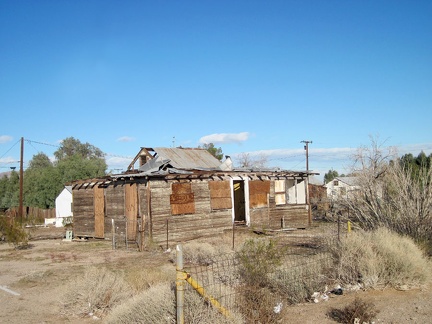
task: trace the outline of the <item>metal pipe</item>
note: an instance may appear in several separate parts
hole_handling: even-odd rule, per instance
[[[183,270],[183,253],[181,245],[177,245],[176,248],[176,324],[184,324],[184,294],[186,274]]]
[[[112,221],[112,249],[115,250],[115,223],[113,218]]]
[[[186,279],[187,282],[202,296],[223,315],[227,317],[231,316],[230,315],[229,311],[220,304],[215,298],[210,295],[208,295],[203,287],[196,281],[188,275]]]

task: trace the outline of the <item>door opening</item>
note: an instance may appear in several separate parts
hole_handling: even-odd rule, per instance
[[[234,180],[233,182],[233,186],[234,208],[234,223],[240,225],[245,225],[246,223],[245,200],[245,184],[243,180]]]

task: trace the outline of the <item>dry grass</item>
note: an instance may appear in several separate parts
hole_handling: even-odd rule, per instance
[[[401,286],[416,287],[426,283],[430,280],[430,275],[427,269],[430,267],[430,262],[421,250],[414,242],[411,238],[399,235],[384,228],[369,232],[360,231],[351,233],[341,241],[340,245],[332,245],[330,248],[337,262],[335,278],[342,283],[349,284],[356,284],[360,282],[366,287],[378,288],[384,286],[390,286],[396,288]]]
[[[120,323],[176,323],[175,289],[168,283],[158,283],[118,306],[114,309],[106,319],[105,323]],[[226,318],[209,305],[201,298],[196,294],[185,294],[185,305],[184,312],[185,322],[191,324],[228,324],[243,323],[240,317],[234,315],[230,318]]]
[[[85,271],[84,276],[72,281],[63,298],[62,307],[63,305],[63,314],[67,316],[77,316],[81,317],[91,315],[102,317],[108,313],[114,306],[132,297],[132,290],[129,284],[124,280],[122,276],[115,273],[104,267],[100,268],[94,267],[90,267]]]
[[[174,293],[171,289],[169,283],[159,283],[145,290],[144,291],[114,308],[106,319],[106,323],[158,323],[175,323],[176,314]]]
[[[374,320],[378,313],[375,306],[372,302],[368,302],[363,300],[359,298],[355,298],[354,301],[342,309],[331,309],[328,315],[337,322],[342,323],[370,323]]]
[[[145,268],[138,266],[132,266],[125,270],[124,275],[124,280],[133,288],[135,293],[138,293],[160,283],[164,283],[172,281],[175,276],[175,268],[171,265],[166,265],[162,267]]]
[[[321,292],[325,290],[325,287],[329,280],[328,275],[331,264],[331,260],[327,254],[316,254],[308,257],[304,263],[299,264],[285,263],[274,272],[270,279],[269,283],[281,296],[285,296],[285,300],[290,304],[294,304],[303,302],[311,298],[311,295],[315,292]]]

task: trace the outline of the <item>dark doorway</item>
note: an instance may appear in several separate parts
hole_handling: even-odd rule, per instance
[[[233,182],[233,186],[234,208],[234,220],[236,224],[246,224],[245,202],[245,192],[244,185],[245,187],[244,181],[240,180],[234,180]]]

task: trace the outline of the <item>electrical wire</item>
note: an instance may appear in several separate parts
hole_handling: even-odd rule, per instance
[[[4,157],[13,147],[19,143],[21,139],[19,140],[8,150],[1,156],[0,155],[0,159]]]

